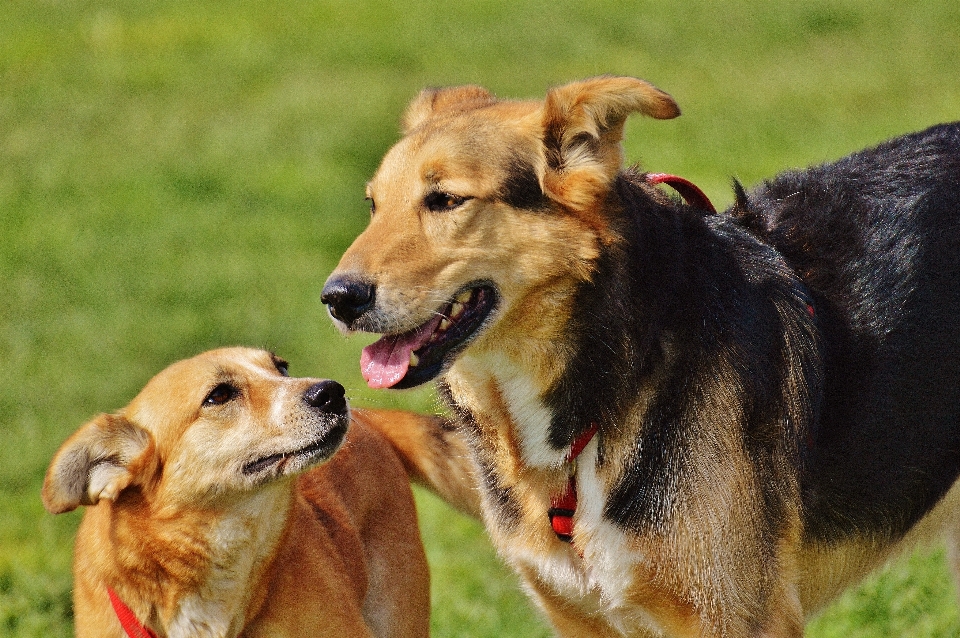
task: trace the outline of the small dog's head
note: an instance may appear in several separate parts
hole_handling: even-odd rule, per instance
[[[165,505],[211,503],[294,474],[329,458],[342,443],[348,426],[349,413],[342,386],[332,381],[287,377],[287,363],[268,352],[238,347],[211,351],[174,364],[155,376],[129,405],[117,414],[101,414],[72,435],[57,452],[48,470],[42,492],[45,508],[57,514],[106,499],[116,501],[127,488],[138,487],[147,498],[156,498]]]
[[[573,286],[589,278],[601,245],[617,240],[610,228],[608,197],[623,162],[621,142],[626,117],[636,111],[662,120],[680,115],[673,98],[640,79],[624,77],[599,77],[551,89],[543,101],[518,102],[497,100],[486,90],[473,86],[423,91],[409,107],[403,121],[404,137],[388,152],[368,187],[372,221],[348,250],[324,287],[322,299],[342,329],[385,333],[385,337],[364,351],[361,370],[371,387],[411,387],[426,382],[444,370],[469,343],[501,340],[493,326],[509,323],[512,333],[547,339],[554,328],[539,320],[545,315],[563,321],[562,310]]]

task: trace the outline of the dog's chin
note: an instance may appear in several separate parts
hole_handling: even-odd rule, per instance
[[[334,326],[343,337],[349,337],[359,332],[364,332],[363,328],[360,325],[349,324],[336,317],[329,306],[327,308],[327,313]]]
[[[342,444],[349,426],[349,417],[343,416],[338,418],[323,435],[301,447],[290,450],[262,456],[243,465],[241,469],[242,474],[258,483],[263,483],[275,479],[300,473],[331,458]]]
[[[421,385],[435,378],[450,367],[460,353],[483,331],[500,302],[496,287],[487,282],[476,282],[463,288],[435,312],[431,319],[405,332],[385,335],[375,343],[364,349],[361,359],[361,371],[369,386],[375,388],[407,389]]]

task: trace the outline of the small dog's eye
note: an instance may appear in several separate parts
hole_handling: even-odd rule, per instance
[[[449,211],[458,208],[471,198],[435,191],[427,195],[424,200],[424,204],[430,211],[437,212]]]
[[[239,393],[236,387],[228,383],[221,383],[214,387],[207,396],[204,401],[204,405],[222,405],[234,399]]]
[[[375,201],[372,197],[367,197],[366,200],[369,201],[370,205],[370,212],[371,216],[375,214],[376,210],[376,206]]]
[[[279,373],[283,376],[289,376],[288,371],[289,366],[288,362],[278,357],[274,357],[273,361],[276,368]]]

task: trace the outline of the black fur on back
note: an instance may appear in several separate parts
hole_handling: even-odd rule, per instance
[[[935,504],[960,474],[960,122],[908,135],[826,165],[782,175],[747,194],[741,192],[731,213],[783,255],[814,297],[822,336],[825,383],[821,414],[804,472],[803,501],[807,538],[830,542],[855,534],[897,539]]]
[[[629,409],[646,387],[654,393],[651,405],[643,416],[626,468],[608,500],[605,515],[618,525],[636,531],[659,531],[672,522],[677,501],[697,459],[690,454],[692,440],[712,434],[701,429],[716,392],[726,393],[744,416],[737,433],[759,473],[771,480],[762,486],[766,515],[765,531],[774,534],[782,520],[799,465],[808,427],[815,420],[821,386],[816,330],[806,308],[807,293],[777,252],[759,241],[729,216],[706,215],[688,206],[660,204],[643,189],[643,176],[630,172],[619,175],[608,206],[621,212],[614,228],[624,241],[605,247],[591,282],[581,285],[568,329],[575,355],[545,401],[554,414],[549,441],[561,450],[594,421],[600,428],[600,464],[605,462],[604,439],[623,427]]]

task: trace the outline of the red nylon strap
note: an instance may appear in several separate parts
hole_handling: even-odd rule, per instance
[[[573,518],[577,505],[577,495],[576,482],[572,472],[572,464],[592,439],[598,430],[598,425],[594,422],[590,428],[574,441],[565,462],[571,466],[571,475],[568,480],[566,488],[562,494],[551,497],[551,506],[547,513],[552,528],[559,540],[568,543],[572,541],[573,525]]]
[[[129,638],[158,638],[157,634],[142,624],[133,612],[119,597],[109,586],[107,590],[112,605],[116,615],[122,627]]]
[[[572,541],[573,525],[573,518],[577,504],[576,485],[574,479],[570,477],[565,490],[562,494],[551,497],[551,507],[548,511],[548,516],[552,528],[559,540],[568,543]]]
[[[592,423],[589,429],[582,434],[572,443],[570,452],[567,457],[566,461],[569,463],[573,461],[581,454],[583,450],[589,443],[598,431],[598,426],[596,423]]]
[[[657,173],[659,174],[647,174],[647,181],[653,184],[667,184],[677,191],[688,205],[715,213],[717,212],[711,201],[701,189],[691,182],[681,177],[669,174]]]

